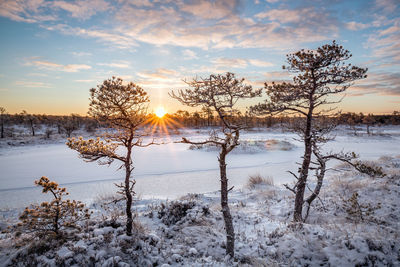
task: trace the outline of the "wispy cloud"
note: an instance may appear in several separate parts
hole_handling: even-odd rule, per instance
[[[43,0],[37,0],[33,1],[27,0],[18,0],[20,1],[12,0],[2,0],[0,3],[0,16],[6,17],[13,20],[22,22],[33,23],[39,22],[52,21],[57,20],[56,16],[52,14],[43,13],[48,7],[48,3]]]
[[[81,70],[84,70],[91,69],[91,66],[84,64],[70,64],[64,65],[48,61],[36,59],[32,59],[34,60],[30,60],[24,65],[32,66],[32,65],[42,69],[57,71],[70,72],[77,72]]]
[[[124,34],[117,31],[113,31],[109,32],[105,30],[87,29],[76,27],[71,27],[65,24],[56,24],[58,25],[45,26],[41,26],[49,30],[54,31],[58,31],[64,34],[69,35],[81,36],[87,38],[94,38],[106,43],[114,44],[119,48],[125,49],[130,48],[138,45],[134,38]]]
[[[370,26],[367,24],[360,23],[358,22],[353,21],[345,23],[345,27],[350,30],[355,31],[362,30],[367,28]]]
[[[14,83],[18,86],[30,88],[51,88],[52,86],[50,84],[41,82],[27,81],[17,81]]]
[[[224,67],[225,68],[245,68],[249,65],[252,65],[258,67],[270,67],[275,65],[273,63],[257,59],[253,59],[235,58],[217,58],[210,61],[218,68]]]
[[[94,83],[95,81],[96,80],[88,79],[82,79],[84,80],[80,79],[82,80],[75,80],[75,82],[86,83]]]
[[[248,60],[250,64],[258,67],[270,67],[274,66],[274,64],[270,62],[264,61],[257,59],[250,59]]]
[[[149,88],[164,88],[181,87],[186,85],[182,80],[182,76],[180,72],[170,69],[161,68],[154,71],[149,71],[139,72],[135,74],[139,77],[138,84],[145,86]]]
[[[366,43],[367,47],[372,49],[372,56],[378,59],[380,64],[397,65],[400,61],[400,21],[398,22],[395,21],[394,23],[380,29],[371,33]]]
[[[194,51],[188,49],[184,49],[186,50],[183,50],[184,59],[188,60],[193,59],[198,59],[198,57]]]
[[[181,2],[179,6],[182,11],[189,13],[197,17],[200,17],[204,19],[220,19],[231,15],[235,12],[237,7],[238,7],[239,1],[225,0],[220,0],[218,1],[195,1],[187,3]]]
[[[48,75],[44,73],[29,73],[26,75],[30,76],[43,77],[47,77]]]
[[[79,0],[75,1],[56,1],[52,2],[52,7],[58,8],[66,11],[70,13],[72,17],[78,18],[83,20],[88,19],[92,16],[98,12],[102,12],[106,11],[111,8],[107,2],[103,0]]]
[[[91,56],[93,54],[89,52],[71,52],[71,54],[77,57]]]
[[[246,68],[248,64],[247,60],[239,58],[217,58],[213,60],[212,59],[212,63],[216,65],[218,67],[237,68]]]
[[[81,20],[87,19],[99,13],[104,13],[113,23],[96,24],[96,26],[70,26],[74,24],[40,23],[41,27],[53,31],[57,31],[67,35],[73,35],[96,39],[107,44],[113,44],[117,48],[133,48],[141,42],[158,46],[171,45],[189,48],[194,47],[205,49],[215,48],[222,49],[235,47],[284,49],[293,45],[336,38],[338,32],[337,21],[324,8],[308,7],[293,9],[277,9],[269,8],[256,14],[257,21],[243,13],[244,2],[237,0],[205,1],[152,1],[120,0],[113,3],[100,0],[66,1],[25,0],[19,1],[7,0],[1,2],[2,7],[0,15],[19,21],[34,22],[43,22],[47,20],[55,20],[62,16],[62,11],[66,12],[72,17]],[[30,2],[36,2],[29,7]],[[42,16],[40,19],[35,17]]]
[[[350,88],[349,92],[357,95],[370,94],[391,95],[400,96],[400,73],[388,72],[374,72],[369,74],[368,78],[363,80],[358,81]]]
[[[376,0],[376,6],[386,13],[391,13],[396,12],[396,11],[399,6],[399,4],[398,0]]]
[[[125,61],[117,61],[119,62],[103,63],[99,63],[96,65],[109,67],[114,68],[129,68],[131,67],[129,62]]]

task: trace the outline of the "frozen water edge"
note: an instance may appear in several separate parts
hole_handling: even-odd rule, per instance
[[[79,159],[74,151],[70,150],[63,144],[47,144],[43,145],[2,149],[0,157],[0,209],[5,210],[24,207],[33,202],[41,202],[44,197],[33,185],[33,181],[42,176],[46,176],[66,187],[71,194],[71,198],[82,200],[90,204],[98,196],[113,194],[115,190],[114,183],[122,182],[123,171],[116,171],[118,165],[114,164],[109,167],[105,166],[99,166],[95,163],[86,163]],[[135,188],[138,197],[147,199],[152,198],[173,199],[188,193],[199,193],[212,192],[219,189],[219,178],[217,156],[217,152],[195,151],[187,149],[189,145],[170,143],[169,144],[135,149],[134,154],[135,169],[133,175],[137,182]],[[302,152],[301,144],[293,139],[295,135],[275,130],[245,132],[241,136],[241,140],[272,140],[287,141],[295,145],[294,149],[288,151],[270,150],[253,154],[244,153],[227,155],[229,183],[237,188],[241,188],[247,181],[249,175],[260,173],[265,176],[273,176],[276,185],[289,182],[293,179],[286,171],[297,169],[296,162],[300,160]],[[382,127],[380,131],[389,133],[371,136],[351,136],[344,128],[336,132],[336,140],[327,144],[325,151],[354,151],[360,154],[362,159],[375,159],[383,155],[392,155],[400,152],[400,127]],[[187,130],[181,134],[197,140],[205,139],[206,130]],[[179,140],[180,136],[172,136],[169,142]]]
[[[350,169],[345,169],[338,173],[331,173],[326,178],[321,194],[322,202],[315,200],[307,223],[300,225],[291,223],[293,203],[293,194],[280,186],[265,184],[257,184],[251,189],[247,187],[230,193],[230,204],[235,230],[235,259],[225,258],[225,237],[218,192],[199,195],[188,195],[176,201],[142,200],[135,202],[135,234],[131,237],[126,236],[124,229],[125,217],[114,215],[122,210],[124,203],[110,204],[110,208],[105,208],[104,203],[110,201],[106,198],[90,206],[94,212],[88,226],[64,242],[34,238],[29,234],[15,235],[11,233],[0,234],[0,265],[9,266],[63,266],[82,265],[105,266],[311,266],[399,266],[400,243],[398,239],[400,232],[398,203],[400,195],[400,155],[390,157],[386,156],[375,161],[376,166],[382,167],[387,176],[382,178],[375,178],[360,174]],[[359,204],[375,206],[373,214],[365,214],[362,220],[347,213],[343,203],[356,191],[359,195]],[[182,208],[185,203],[191,207],[183,213],[177,212],[174,207]],[[377,208],[377,202],[382,204]]]

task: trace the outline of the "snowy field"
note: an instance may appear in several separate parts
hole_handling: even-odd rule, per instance
[[[314,201],[306,224],[292,224],[294,195],[280,184],[293,181],[286,171],[295,171],[302,152],[302,144],[294,140],[294,135],[275,130],[246,132],[241,135],[242,146],[228,156],[228,176],[235,189],[228,195],[235,232],[235,258],[225,257],[225,234],[218,189],[217,153],[209,148],[200,149],[174,143],[180,136],[175,136],[164,139],[168,144],[135,150],[135,167],[136,189],[141,199],[134,202],[134,233],[131,237],[125,234],[124,202],[113,203],[113,195],[116,189],[112,183],[120,181],[123,174],[116,170],[118,166],[99,166],[94,163],[85,163],[63,144],[30,145],[22,147],[2,146],[0,153],[1,184],[0,249],[0,266],[231,266],[400,266],[400,127],[374,128],[374,134],[369,136],[362,132],[355,136],[350,128],[336,131],[336,140],[326,145],[325,151],[356,151],[364,162],[381,168],[386,175],[382,177],[374,177],[360,173],[343,164],[334,163],[336,171],[328,172],[319,198]],[[32,202],[39,202],[41,194],[38,189],[32,186],[33,180],[45,175],[66,186],[74,199],[85,199],[93,213],[89,221],[81,223],[81,230],[69,232],[65,239],[41,238],[30,233],[22,233],[12,227],[14,217],[20,208]],[[260,173],[264,177],[273,177],[274,183],[267,181],[248,186],[249,175]],[[205,137],[206,131],[188,130],[181,135],[200,140]],[[356,205],[353,199],[357,192]],[[310,187],[315,186],[311,178]]]
[[[109,166],[100,166],[96,163],[88,163],[79,158],[76,152],[69,149],[65,144],[59,142],[54,144],[42,144],[0,148],[0,211],[6,211],[12,209],[24,207],[33,202],[40,202],[44,197],[32,183],[42,176],[46,176],[66,187],[74,199],[79,199],[89,204],[95,199],[112,195],[116,190],[114,183],[120,183],[124,175],[123,170],[117,170],[119,166],[117,162]],[[139,198],[173,199],[191,193],[204,193],[219,190],[219,171],[216,151],[204,149],[189,149],[189,145],[176,143],[182,135],[195,140],[203,140],[207,135],[207,130],[186,130],[180,135],[171,136],[157,141],[167,143],[144,148],[136,148],[134,152],[134,168],[133,177],[137,181],[135,189]],[[287,171],[296,171],[301,156],[303,152],[302,144],[295,140],[296,134],[284,133],[278,129],[274,130],[252,131],[242,133],[240,140],[247,144],[242,148],[238,146],[227,158],[229,183],[238,189],[247,183],[249,175],[258,174],[272,177],[277,185],[293,181],[292,176]],[[350,129],[342,129],[335,132],[337,138],[325,146],[325,151],[355,151],[364,160],[376,159],[382,156],[398,154],[400,150],[400,127],[378,127],[372,130],[376,134],[369,136],[361,132],[355,137]],[[255,144],[251,141],[263,141]]]

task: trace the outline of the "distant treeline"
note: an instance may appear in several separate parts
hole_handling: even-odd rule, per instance
[[[1,138],[14,136],[19,134],[15,132],[14,126],[20,126],[27,130],[25,134],[36,136],[38,129],[49,138],[53,134],[64,134],[69,138],[75,130],[81,129],[93,134],[97,128],[106,126],[100,124],[94,119],[90,117],[77,114],[65,115],[63,116],[30,114],[25,111],[18,114],[14,114],[0,113]],[[207,127],[218,126],[220,122],[217,116],[207,109],[201,111],[191,112],[180,110],[172,114],[166,114],[164,118],[159,120],[165,121],[165,127],[178,129],[184,127]],[[388,125],[400,125],[400,112],[396,111],[389,115],[378,115],[358,113],[343,113],[335,117],[326,118],[333,121],[340,125],[348,125],[352,127],[359,125],[375,126]],[[276,126],[278,127],[290,124],[300,119],[300,118],[289,116],[269,116],[261,117],[253,115],[247,112],[245,113],[238,112],[235,114],[229,114],[230,119],[248,127],[271,127]],[[146,127],[154,124],[154,114],[149,114]]]
[[[327,118],[333,121],[340,125],[348,125],[352,126],[357,125],[400,125],[400,112],[395,111],[393,114],[385,115],[378,115],[358,113],[343,113],[334,117]],[[166,114],[167,117],[185,127],[194,127],[217,126],[220,122],[217,116],[209,112],[203,110],[202,112],[191,112],[179,110],[172,114]],[[239,112],[231,116],[230,114],[231,120],[235,120],[249,127],[269,127],[289,124],[299,119],[298,117],[286,116],[269,116],[259,117],[247,112],[243,114]]]

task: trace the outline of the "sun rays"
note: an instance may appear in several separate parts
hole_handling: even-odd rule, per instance
[[[160,119],[164,117],[164,116],[167,112],[165,111],[164,107],[161,106],[157,108],[155,112],[155,114],[159,119],[160,117]]]
[[[169,138],[170,132],[171,131],[175,131],[178,129],[183,127],[180,123],[174,120],[167,112],[164,108],[160,106],[156,110],[154,114],[151,114],[145,124],[146,124],[148,128],[151,135],[159,134],[164,136],[165,137]]]

